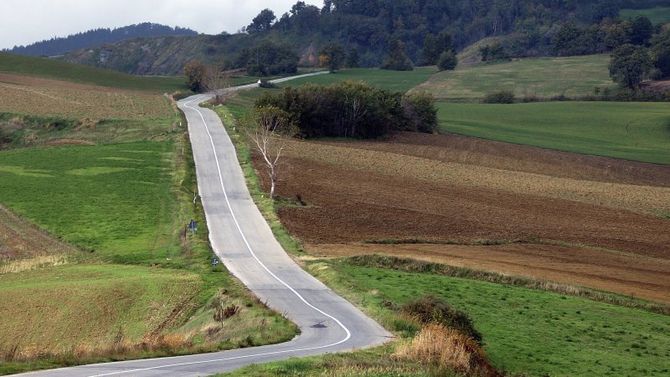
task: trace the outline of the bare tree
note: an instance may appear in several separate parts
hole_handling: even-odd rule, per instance
[[[287,141],[287,136],[290,132],[290,127],[289,116],[285,111],[273,106],[267,106],[257,109],[248,135],[261,155],[267,168],[270,181],[270,197],[274,199],[277,183],[278,165]]]
[[[214,67],[208,67],[206,76],[204,84],[208,90],[213,91],[217,91],[223,89],[229,88],[231,85],[231,80],[229,74]]]

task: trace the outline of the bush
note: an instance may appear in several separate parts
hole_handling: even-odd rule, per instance
[[[274,106],[289,113],[290,122],[298,127],[298,136],[306,138],[331,137],[375,138],[385,135],[393,130],[406,130],[432,132],[437,124],[436,111],[432,97],[423,94],[404,97],[402,93],[375,88],[363,82],[346,81],[328,86],[306,85],[297,88],[287,87],[280,94],[267,93],[256,101],[256,107]]]
[[[433,133],[437,127],[437,110],[435,106],[435,99],[431,94],[425,93],[416,93],[418,94],[405,95],[402,99],[402,107],[408,131],[415,131],[427,133]]]
[[[505,90],[492,93],[486,95],[483,101],[484,103],[493,104],[513,104],[515,101],[515,96],[513,92]]]
[[[440,56],[438,60],[437,65],[440,71],[449,70],[454,70],[458,63],[458,59],[456,55],[451,49],[447,51],[443,52]]]
[[[444,301],[438,298],[431,296],[426,296],[413,301],[409,302],[401,307],[401,312],[416,319],[423,324],[436,323],[454,329],[481,344],[482,338],[481,334],[475,329],[470,318],[464,313],[453,308]]]

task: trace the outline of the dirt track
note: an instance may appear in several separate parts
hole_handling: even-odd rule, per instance
[[[279,187],[280,196],[294,198],[299,194],[308,206],[286,206],[279,210],[281,220],[294,235],[313,245],[338,244],[390,239],[416,239],[437,240],[468,244],[479,242],[522,240],[532,243],[511,251],[501,247],[495,257],[469,254],[470,247],[461,247],[460,264],[526,276],[543,276],[563,283],[578,284],[666,301],[669,295],[667,282],[654,286],[653,278],[670,275],[668,264],[659,264],[661,270],[651,273],[652,259],[670,260],[670,220],[651,214],[655,209],[666,211],[670,182],[670,167],[572,154],[456,136],[441,136],[402,134],[385,143],[345,142],[295,142],[287,153]],[[402,252],[425,258],[426,247],[433,253],[445,253],[453,249],[437,245],[414,247]],[[633,254],[626,258],[612,258],[612,253],[581,246],[602,248]],[[550,242],[567,246],[556,253],[543,242]]]

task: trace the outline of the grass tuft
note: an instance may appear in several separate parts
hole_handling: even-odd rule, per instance
[[[502,376],[488,361],[485,353],[478,343],[473,339],[455,329],[449,328],[439,324],[427,324],[417,336],[399,347],[394,356],[400,359],[407,359],[423,363],[432,366],[437,367],[438,371],[450,371],[455,370],[467,376],[495,377]]]

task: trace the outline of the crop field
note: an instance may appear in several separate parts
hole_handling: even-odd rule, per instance
[[[44,58],[28,57],[0,52],[0,73],[6,73],[63,80],[70,82],[116,88],[147,91],[157,93],[172,92],[180,90],[186,91],[183,77],[138,77],[114,71],[73,64],[58,60]]]
[[[572,152],[597,155],[664,164],[670,164],[670,110],[665,103],[571,102],[553,102],[505,105],[439,103],[439,117],[441,130],[460,134]]]
[[[496,368],[525,375],[664,375],[670,366],[658,361],[667,358],[667,315],[653,313],[652,306],[666,311],[670,298],[670,270],[668,224],[670,213],[670,171],[667,166],[474,138],[455,134],[441,135],[401,133],[382,140],[368,141],[352,140],[290,141],[279,169],[279,200],[274,204],[282,226],[301,243],[309,271],[401,335],[409,330],[387,309],[428,293],[437,296],[469,314],[484,337],[486,351]],[[393,363],[393,350],[380,351],[373,364],[361,353],[332,360],[324,356],[306,361],[295,360],[246,368],[232,376],[284,374],[298,376],[316,376],[326,363],[345,375],[412,375]],[[472,269],[472,274],[500,273],[496,282],[474,277],[467,279],[428,273],[414,273],[357,263],[353,259],[333,260],[357,255],[364,260],[372,254],[389,255]],[[656,149],[647,151],[647,157],[659,154],[656,131],[665,109],[639,111],[643,137],[635,145],[641,150],[648,139]],[[226,104],[234,116],[242,115],[262,91],[256,90],[235,97]],[[268,189],[263,162],[255,155],[253,163],[262,186]],[[634,113],[620,122],[638,118]],[[604,127],[589,137],[607,132]],[[524,287],[511,281],[528,281]],[[640,317],[640,326],[630,326]],[[235,141],[240,132],[232,130]]]
[[[143,92],[105,88],[105,87],[76,84],[64,81],[52,80],[5,74],[0,74],[0,96],[4,100],[0,102],[0,112],[24,114],[29,114],[35,116],[58,116],[79,119],[85,118],[94,119],[163,120],[173,118],[173,112],[167,99],[159,95]]]
[[[664,24],[670,21],[670,7],[653,7],[655,8],[639,9],[622,9],[620,12],[620,17],[628,19],[636,18],[634,17],[638,16],[644,16],[648,18],[656,25],[660,24]]]
[[[42,230],[8,210],[0,205],[0,273],[14,269],[26,268],[35,264],[34,260],[40,261],[42,256],[48,260],[52,257],[61,258],[74,254],[77,250],[70,245],[55,239]],[[33,260],[26,265],[19,262],[24,259],[30,259]],[[15,263],[4,263],[6,262],[17,262]]]
[[[369,255],[386,255],[401,258],[405,258],[469,269],[477,271],[488,271],[509,276],[524,276],[537,281],[552,281],[573,286],[588,287],[601,291],[609,291],[670,305],[670,297],[667,293],[670,283],[668,276],[670,269],[670,260],[654,258],[643,258],[639,256],[596,248],[547,244],[504,243],[488,245],[483,241],[479,244],[464,245],[444,243],[413,243],[409,240],[403,241],[382,243],[307,244],[304,249],[311,255],[325,257],[343,257]]]
[[[522,59],[502,63],[460,67],[453,71],[440,72],[434,75],[426,82],[416,87],[414,91],[426,91],[433,94],[436,98],[463,101],[478,101],[488,94],[502,90],[511,90],[519,97],[530,96],[545,98],[563,95],[569,97],[581,96],[594,94],[595,87],[602,89],[614,86],[608,74],[609,55],[592,55],[590,56],[550,58]]]
[[[667,316],[646,311],[590,301],[585,299],[558,294],[467,279],[424,273],[410,273],[392,269],[367,267],[365,263],[345,261],[314,261],[309,265],[311,271],[370,310],[385,312],[389,302],[399,305],[423,295],[433,295],[442,298],[456,308],[469,314],[476,328],[483,334],[484,348],[495,366],[510,373],[537,376],[547,375],[558,376],[593,375],[663,376],[670,371],[670,351],[666,346],[670,340]]]

